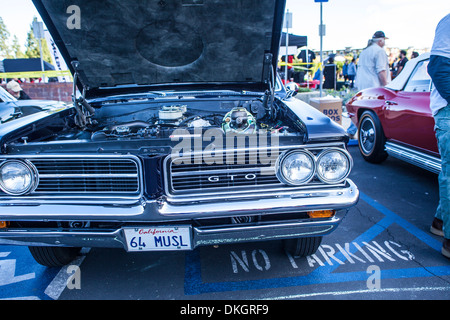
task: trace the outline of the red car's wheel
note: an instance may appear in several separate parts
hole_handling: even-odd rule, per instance
[[[365,111],[362,115],[359,122],[358,139],[358,143],[360,151],[364,159],[369,162],[374,163],[381,163],[386,159],[388,155],[385,150],[385,138],[381,124],[377,116],[371,111]]]

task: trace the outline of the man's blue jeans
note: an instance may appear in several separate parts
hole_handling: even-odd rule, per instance
[[[438,113],[434,116],[435,122],[435,130],[442,162],[442,169],[438,177],[439,183],[439,203],[435,217],[443,221],[443,226],[444,236],[446,239],[450,239],[450,105],[448,105],[444,108],[440,109]]]

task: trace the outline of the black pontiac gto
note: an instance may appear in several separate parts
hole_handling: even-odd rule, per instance
[[[0,125],[0,245],[27,245],[37,262],[47,266],[59,266],[70,263],[83,247],[122,248],[127,251],[192,250],[199,246],[268,240],[283,240],[284,248],[296,256],[310,255],[316,251],[323,236],[335,230],[349,208],[358,203],[359,191],[348,177],[354,162],[346,149],[348,137],[343,129],[317,110],[295,98],[280,83],[275,73],[285,6],[285,0],[33,0],[74,76],[73,106],[62,110],[47,110]]]

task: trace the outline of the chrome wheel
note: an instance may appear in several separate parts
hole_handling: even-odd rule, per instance
[[[361,124],[359,132],[359,138],[362,152],[366,154],[370,154],[373,150],[375,146],[376,141],[375,130],[375,125],[373,121],[370,117],[366,117],[368,118],[364,118]]]
[[[388,155],[385,149],[385,142],[386,140],[381,123],[379,119],[375,113],[371,111],[365,111],[361,116],[359,120],[359,124],[358,143],[361,154],[366,161],[373,163],[381,163],[386,159]]]

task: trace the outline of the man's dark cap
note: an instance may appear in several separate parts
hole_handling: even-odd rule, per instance
[[[379,31],[375,32],[372,38],[373,39],[377,39],[382,38],[389,39],[384,35],[386,34],[382,31]]]

